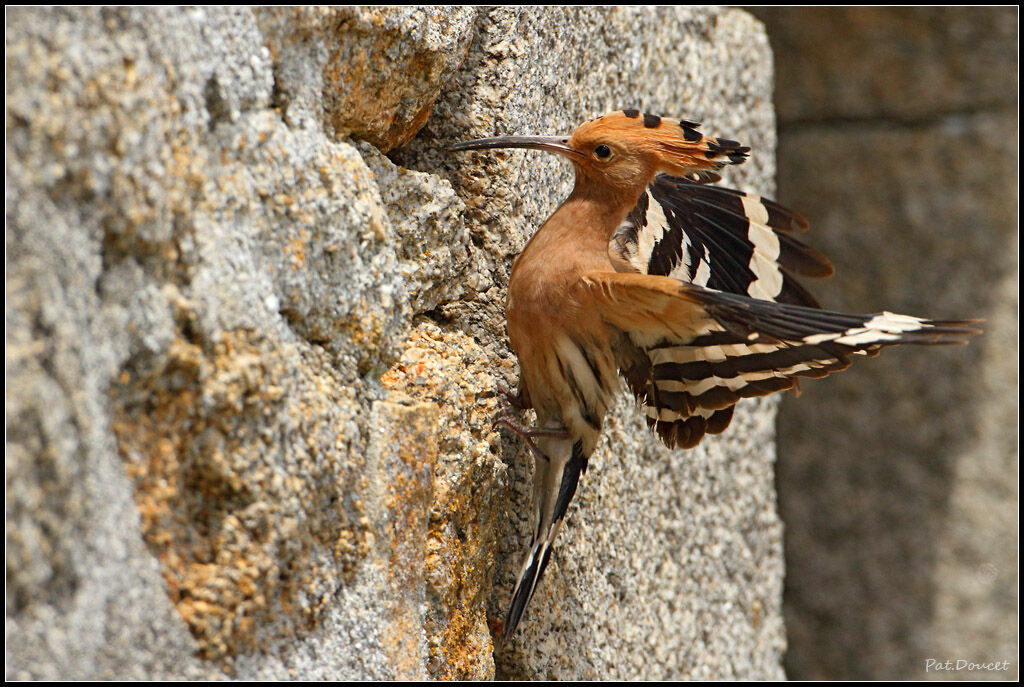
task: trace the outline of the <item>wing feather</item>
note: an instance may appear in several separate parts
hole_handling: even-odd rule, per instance
[[[819,309],[819,301],[794,278],[794,273],[814,277],[830,276],[834,268],[825,256],[791,235],[809,228],[803,216],[770,200],[737,190],[711,185],[720,180],[717,174],[683,178],[661,175],[654,180],[610,241],[609,256],[619,272],[672,278],[719,291]],[[652,348],[668,343],[679,352],[688,339],[674,335],[681,321],[692,337],[703,337],[706,342],[687,346],[693,363],[705,356],[721,355],[717,346],[743,346],[743,341],[728,318],[724,324],[678,304],[663,304],[655,297],[638,295],[645,286],[663,294],[679,287],[673,283],[649,282],[614,287],[628,293],[627,300],[633,301],[632,322],[623,329],[632,343],[620,366],[632,392],[646,408],[648,422],[668,445],[691,447],[706,434],[724,431],[731,420],[733,405],[738,398],[771,393],[794,385],[789,376],[763,373],[755,380],[751,371],[744,377],[727,369],[700,382],[697,395],[684,384],[664,378],[678,362],[661,362]],[[822,376],[830,371],[827,365],[808,366],[800,370],[806,376]],[[849,363],[837,358],[830,369],[839,369]]]
[[[595,293],[605,321],[622,330],[636,347],[646,354],[646,380],[632,379],[629,385],[645,408],[648,423],[669,446],[691,447],[706,433],[720,432],[728,426],[734,404],[742,398],[762,396],[793,387],[799,377],[818,378],[847,367],[855,355],[875,355],[882,347],[897,344],[961,344],[978,332],[969,321],[935,321],[887,312],[868,314],[846,314],[724,292],[662,276],[606,272],[589,274],[583,279]]]
[[[609,249],[615,269],[673,277],[720,290],[773,300],[818,307],[817,301],[794,280],[793,273],[820,278],[832,274],[832,265],[825,256],[793,236],[793,232],[806,230],[807,222],[802,216],[770,200],[751,194],[703,183],[699,180],[660,175],[651,184],[611,240]]]

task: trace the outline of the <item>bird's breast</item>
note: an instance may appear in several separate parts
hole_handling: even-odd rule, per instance
[[[539,425],[561,425],[583,439],[585,452],[588,456],[599,437],[604,416],[618,385],[618,373],[611,345],[613,333],[598,315],[598,309],[587,303],[587,292],[576,285],[578,279],[563,273],[543,283],[513,282],[510,286],[507,308],[508,334],[520,364],[520,380],[537,412]]]

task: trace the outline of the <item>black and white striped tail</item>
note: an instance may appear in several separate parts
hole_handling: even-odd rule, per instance
[[[707,433],[719,433],[729,425],[734,404],[742,398],[766,395],[793,387],[798,377],[822,377],[847,367],[855,355],[876,355],[882,347],[899,344],[962,344],[979,331],[971,326],[974,321],[935,321],[887,312],[864,315],[843,314],[802,306],[767,301],[708,289],[697,285],[680,284],[681,296],[701,305],[711,318],[706,331],[700,332],[689,341],[662,341],[644,346],[652,368],[642,399],[649,424],[669,446],[692,447]]]
[[[565,517],[568,506],[575,494],[580,476],[586,472],[588,457],[584,454],[582,441],[569,439],[539,438],[537,442],[538,447],[548,458],[547,462],[538,459],[535,466],[534,488],[535,526],[528,555],[521,568],[516,580],[500,641],[504,645],[515,632],[549,562],[554,541]]]

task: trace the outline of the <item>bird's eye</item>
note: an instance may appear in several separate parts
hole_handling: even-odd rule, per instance
[[[610,158],[612,154],[610,147],[604,144],[602,144],[595,147],[594,152],[595,156],[602,160],[606,160]]]

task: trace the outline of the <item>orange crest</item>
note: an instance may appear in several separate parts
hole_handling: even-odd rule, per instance
[[[603,150],[596,150],[603,145],[610,146],[613,155],[615,147],[651,156],[658,170],[677,176],[688,176],[700,170],[716,170],[727,164],[739,164],[746,160],[749,147],[740,145],[737,141],[705,137],[698,129],[700,123],[663,117],[630,109],[608,114],[582,124],[572,135],[569,146],[578,151],[598,151],[598,159]]]

